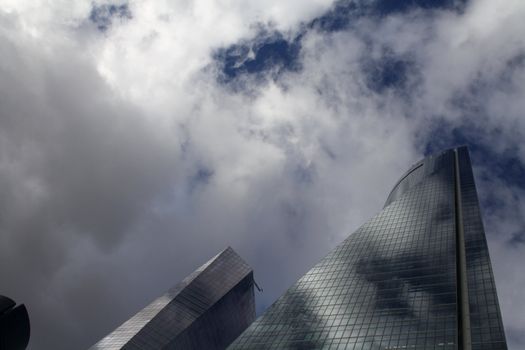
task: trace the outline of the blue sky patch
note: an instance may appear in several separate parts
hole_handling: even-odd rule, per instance
[[[307,30],[317,30],[327,32],[334,32],[348,29],[352,20],[365,16],[375,17],[412,10],[416,8],[431,9],[456,9],[466,2],[461,0],[413,0],[409,1],[393,0],[378,0],[371,3],[364,4],[353,1],[337,1],[332,8],[322,15],[305,24],[296,36],[287,40],[282,33],[275,31],[270,33],[263,28],[254,38],[237,43],[225,48],[218,49],[213,55],[214,60],[218,63],[220,69],[219,82],[226,84],[230,83],[243,75],[260,75],[264,73],[272,72],[277,76],[284,71],[296,71],[301,69],[300,55],[302,38]],[[369,87],[374,91],[379,92],[387,88],[397,86],[403,83],[408,66],[408,61],[391,57],[385,57],[379,61],[372,61],[365,67],[370,73]]]
[[[230,82],[243,74],[255,74],[273,71],[278,74],[284,71],[300,70],[299,55],[301,45],[299,36],[292,40],[288,41],[278,32],[268,36],[265,32],[261,32],[260,36],[250,41],[239,43],[217,51],[214,56],[215,60],[219,62],[222,73],[220,79],[221,83],[226,83]]]
[[[499,137],[504,137],[497,131],[490,131],[471,126],[457,127],[446,121],[440,123],[435,125],[429,133],[432,137],[425,146],[424,154],[426,156],[441,150],[461,145],[467,145],[474,164],[485,166],[490,169],[499,178],[509,185],[514,185],[525,190],[525,165],[520,162],[516,155],[517,149],[507,149],[496,154],[493,146],[485,144],[483,140],[494,140]]]
[[[94,24],[95,24],[98,30],[104,32],[108,30],[112,24],[114,18],[124,19],[126,20],[132,18],[132,14],[129,8],[128,4],[124,4],[118,5],[112,4],[96,5],[94,4],[89,16],[89,20]]]
[[[426,9],[436,9],[455,10],[462,9],[466,2],[466,0],[377,0],[373,6],[373,12],[377,14],[384,15],[406,12],[417,8]]]
[[[358,5],[352,1],[338,1],[331,10],[319,17],[313,20],[308,24],[307,28],[314,28],[321,31],[332,32],[344,30],[348,27],[352,19],[358,18],[362,12],[362,6]]]
[[[407,75],[414,70],[413,66],[410,61],[402,58],[387,54],[379,59],[372,59],[366,56],[363,63],[363,71],[365,72],[367,80],[366,80],[368,88],[374,92],[381,93],[390,88],[404,88],[407,80]]]

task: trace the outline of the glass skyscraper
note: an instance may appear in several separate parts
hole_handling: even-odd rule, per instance
[[[463,146],[426,158],[412,166],[401,178],[391,192],[382,211],[358,229],[300,279],[261,316],[236,339],[229,349],[429,349],[500,350],[507,349],[490,260],[481,217],[468,150]]]
[[[111,350],[124,349],[129,350],[162,349],[225,349],[255,318],[254,287],[253,271],[230,247],[207,262],[162,296],[157,299],[91,348],[91,350]]]

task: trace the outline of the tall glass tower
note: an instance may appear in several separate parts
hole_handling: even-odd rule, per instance
[[[391,192],[382,211],[351,235],[300,279],[239,337],[228,349],[429,349],[500,350],[507,349],[490,260],[481,217],[468,150],[463,146],[426,158],[412,166],[401,178]]]

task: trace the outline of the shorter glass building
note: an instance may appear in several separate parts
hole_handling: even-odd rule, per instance
[[[253,270],[229,247],[211,259],[162,296],[158,298],[110,334],[93,346],[90,350],[111,350],[124,349],[128,350],[163,349],[224,349],[255,320],[254,285]]]

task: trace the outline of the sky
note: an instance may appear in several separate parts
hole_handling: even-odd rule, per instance
[[[0,0],[0,293],[27,305],[33,326],[29,349],[86,349],[221,250],[231,245],[254,269],[256,281],[264,290],[256,293],[259,314],[322,257],[367,220],[380,211],[393,184],[412,164],[432,152],[462,144],[470,147],[509,349],[525,349],[525,278],[522,272],[525,261],[525,80],[525,2],[521,0],[345,0],[200,0],[186,1]]]

